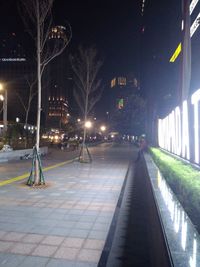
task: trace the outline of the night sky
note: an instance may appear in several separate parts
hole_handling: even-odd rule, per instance
[[[141,80],[141,88],[143,96],[148,97],[147,93],[160,88],[159,79],[162,81],[162,78],[156,78],[157,73],[156,68],[160,71],[166,68],[171,51],[171,47],[174,47],[173,41],[169,35],[170,29],[173,19],[176,15],[173,1],[169,0],[164,3],[157,0],[146,0],[143,19],[141,16],[141,0],[119,1],[109,0],[93,1],[89,0],[85,1],[77,0],[55,0],[53,8],[54,25],[63,24],[68,21],[72,28],[72,40],[68,47],[69,53],[77,49],[78,45],[94,45],[98,48],[99,53],[104,59],[104,63],[101,72],[105,88],[102,100],[102,104],[107,97],[107,90],[109,90],[110,80],[117,75],[123,75],[132,72]],[[26,33],[21,19],[18,13],[17,6],[18,1],[14,0],[1,0],[0,6],[1,10],[0,23],[0,29],[1,33],[15,31],[25,40],[31,40],[27,33]],[[142,26],[146,31],[142,32]],[[152,78],[154,83],[151,86]]]
[[[68,49],[75,49],[80,44],[91,45],[95,45],[104,59],[104,67],[109,72],[108,76],[111,76],[117,72],[121,74],[134,69],[137,70],[138,64],[138,46],[139,42],[140,14],[140,9],[141,1],[115,1],[111,0],[107,1],[103,0],[99,1],[61,0],[55,0],[53,8],[54,24],[64,24],[66,20],[71,24],[73,35],[73,37]],[[18,32],[21,36],[24,32],[24,27],[21,19],[18,13],[16,0],[3,0],[0,4],[1,12],[2,14],[0,18],[1,26],[1,32],[13,31]]]

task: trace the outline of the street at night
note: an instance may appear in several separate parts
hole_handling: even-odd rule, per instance
[[[200,267],[200,83],[199,71],[200,67],[200,0],[170,0],[166,1],[152,0],[122,1],[106,0],[97,1],[51,0],[1,0],[0,33],[0,267],[181,267]]]

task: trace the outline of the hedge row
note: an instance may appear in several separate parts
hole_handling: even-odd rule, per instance
[[[175,194],[190,217],[193,222],[197,227],[200,231],[200,171],[199,171],[190,165],[162,151],[158,148],[150,148],[150,152],[152,156],[154,161],[158,167],[165,178],[167,182]]]

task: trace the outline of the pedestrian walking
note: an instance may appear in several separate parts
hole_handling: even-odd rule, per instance
[[[139,141],[139,149],[137,157],[136,162],[138,162],[143,154],[143,152],[147,150],[147,143],[145,139],[146,138],[141,138]]]

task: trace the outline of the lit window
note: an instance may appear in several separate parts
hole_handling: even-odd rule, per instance
[[[126,78],[124,77],[118,77],[118,85],[123,86],[127,85],[126,84]]]
[[[116,78],[115,78],[111,80],[111,88],[113,88],[116,84]]]
[[[117,109],[119,109],[120,110],[124,108],[124,99],[120,98],[122,99],[118,99],[117,105]]]

